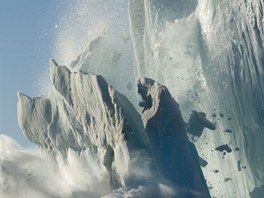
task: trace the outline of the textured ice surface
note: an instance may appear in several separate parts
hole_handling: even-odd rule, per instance
[[[173,185],[184,188],[189,189],[190,192],[183,193],[182,197],[194,196],[195,197],[210,197],[206,183],[200,166],[198,154],[194,145],[188,141],[185,123],[182,117],[179,105],[172,97],[166,87],[157,83],[151,79],[145,78],[140,78],[138,85],[138,91],[143,100],[144,106],[142,117],[145,129],[150,141],[152,150],[157,167],[162,177],[169,180]]]
[[[69,149],[77,153],[86,155],[89,160],[88,165],[96,169],[90,174],[100,182],[104,182],[107,177],[110,181],[110,185],[114,188],[124,186],[124,181],[130,170],[129,167],[138,162],[136,156],[139,155],[147,160],[148,144],[140,116],[128,100],[124,96],[117,92],[110,86],[106,82],[103,77],[95,75],[86,74],[81,72],[74,73],[63,66],[59,66],[53,61],[51,61],[50,70],[52,83],[54,87],[48,98],[31,98],[21,93],[18,93],[18,117],[20,126],[27,138],[49,152],[53,154],[61,153],[65,158]],[[143,162],[142,167],[145,167]]]
[[[147,76],[164,85],[170,90],[172,96],[181,104],[180,108],[184,119],[188,120],[192,109],[211,115],[217,130],[213,133],[206,130],[201,133],[204,124],[213,129],[212,123],[204,122],[196,122],[197,118],[203,118],[203,113],[198,116],[194,113],[190,120],[193,124],[186,128],[189,133],[199,138],[194,143],[200,155],[200,163],[204,165],[203,170],[212,196],[220,197],[258,197],[263,194],[264,168],[262,151],[264,138],[263,133],[264,86],[263,53],[264,34],[263,1],[259,0],[218,1],[208,0],[179,0],[175,1],[163,0],[146,1],[129,0],[129,18],[134,54],[128,37],[124,38],[122,46],[118,39],[125,28],[119,24],[120,13],[111,8],[109,13],[115,13],[114,21],[110,35],[104,32],[106,26],[99,23],[100,31],[90,25],[94,35],[89,34],[90,46],[72,63],[71,68],[78,73],[73,74],[66,69],[52,69],[52,72],[62,73],[61,77],[55,80],[54,88],[48,98],[30,98],[20,93],[19,113],[20,125],[27,130],[26,134],[30,139],[53,154],[56,149],[63,155],[69,155],[69,150],[85,158],[91,171],[87,181],[94,180],[96,184],[105,179],[106,183],[113,183],[107,187],[123,186],[108,196],[124,196],[130,193],[138,197],[141,192],[146,193],[145,188],[136,187],[132,189],[123,188],[128,170],[137,170],[132,172],[141,176],[152,175],[141,170],[149,169],[151,162],[148,157],[138,161],[147,162],[143,169],[139,167],[129,169],[129,164],[137,164],[137,157],[142,155],[142,152],[132,155],[125,138],[121,135],[121,140],[116,140],[118,134],[130,134],[128,133],[115,133],[114,140],[104,131],[118,131],[125,126],[125,121],[119,117],[119,113],[114,113],[114,118],[110,119],[107,116],[112,107],[105,108],[102,101],[107,101],[106,105],[121,107],[120,115],[127,121],[135,115],[136,123],[141,122],[139,116],[132,106],[128,108],[126,100],[121,99],[116,102],[109,102],[109,96],[112,101],[112,93],[122,97],[110,88],[106,88],[108,95],[104,97],[98,90],[104,87],[100,86],[101,78],[93,75],[85,75],[79,71],[103,75],[108,82],[127,96],[135,106],[136,98],[134,92],[136,84],[133,80],[140,76]],[[82,51],[87,42],[82,42],[81,35],[88,33],[69,27],[62,32],[68,39],[59,42],[58,49],[63,51],[67,60],[73,58],[71,51]],[[151,120],[159,108],[148,94],[140,104],[143,108],[144,112]],[[77,7],[77,22],[90,7],[86,6],[86,1],[82,1]],[[214,150],[217,146],[227,144],[234,152],[219,152]],[[96,156],[86,149],[89,141],[96,145],[91,148],[99,148]],[[103,5],[97,12],[97,8],[91,15],[106,15]],[[73,24],[86,29],[87,23],[73,23],[71,15],[69,24]],[[126,154],[117,155],[123,157],[120,164],[116,156],[119,151]],[[98,130],[99,138],[87,131]],[[87,107],[85,101],[87,96],[93,105]],[[133,55],[135,62],[135,75],[134,77],[132,65]],[[169,187],[159,188],[167,192],[172,192]],[[87,93],[91,93],[87,87],[92,86],[93,93],[88,97]],[[137,129],[142,132],[144,125],[140,123]],[[85,196],[85,194],[75,192],[74,196]],[[89,79],[82,86],[83,77]],[[68,38],[78,38],[78,42],[72,41]],[[133,137],[130,146],[134,148],[134,142]],[[70,34],[73,29],[78,34]],[[114,120],[119,120],[119,128]],[[144,140],[141,145],[149,145]],[[144,124],[150,121],[143,118]],[[88,1],[96,4],[99,1]],[[79,93],[78,98],[72,95]],[[128,124],[131,129],[134,123]],[[232,179],[225,183],[226,178]],[[144,151],[142,156],[148,156]],[[61,87],[65,80],[66,85]],[[100,123],[107,122],[106,126]],[[136,150],[141,147],[137,144]]]
[[[50,68],[51,80],[54,88],[47,98],[40,97],[32,98],[18,92],[18,115],[19,123],[26,137],[45,151],[55,160],[61,158],[67,162],[71,158],[76,159],[80,157],[83,161],[82,165],[87,167],[90,172],[85,172],[88,186],[83,195],[87,195],[87,192],[103,195],[114,190],[108,197],[122,195],[122,191],[131,192],[131,196],[138,197],[148,197],[154,194],[159,197],[169,196],[176,197],[192,196],[199,197],[210,197],[200,166],[198,154],[194,145],[188,141],[186,128],[186,124],[183,119],[178,105],[172,97],[166,87],[161,85],[150,79],[140,78],[138,85],[138,92],[141,96],[143,109],[142,120],[140,115],[126,97],[116,91],[106,82],[102,76],[88,74],[81,72],[72,72],[64,66],[58,66],[55,61],[51,61]],[[81,196],[82,192],[76,191],[74,195]],[[98,184],[104,188],[98,189]]]
[[[263,131],[264,87],[263,52],[264,34],[263,1],[256,0],[250,1],[239,0],[235,2],[226,0],[222,1],[202,0],[194,1],[140,1],[130,0],[129,13],[132,39],[135,51],[135,67],[139,76],[147,76],[167,86],[173,96],[181,105],[182,114],[185,119],[189,118],[190,108],[205,112],[208,115],[214,115],[212,121],[216,123],[217,129],[215,133],[205,132],[195,143],[199,152],[208,164],[203,170],[208,183],[214,187],[210,191],[212,196],[235,197],[249,197],[252,190],[256,187],[263,185],[264,167],[262,154],[264,135]],[[214,147],[227,143],[232,149],[236,147],[242,148],[239,152],[233,152],[224,156],[220,153],[215,152]],[[238,171],[236,165],[238,160],[248,168]],[[231,177],[233,182],[223,183],[225,177]],[[213,171],[217,167],[221,172],[216,176]],[[224,133],[226,128],[230,129],[234,133]],[[201,135],[197,131],[192,134]]]

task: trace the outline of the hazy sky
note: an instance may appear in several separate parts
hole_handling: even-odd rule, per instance
[[[119,29],[123,24],[123,30],[127,28],[128,20],[126,15],[127,11],[127,1],[119,0],[111,0],[107,1],[97,0],[80,0],[76,1],[68,0],[1,0],[0,3],[0,133],[6,134],[14,138],[22,145],[28,145],[29,143],[23,135],[18,125],[16,108],[17,100],[16,92],[20,91],[31,97],[42,95],[41,89],[49,86],[48,75],[49,59],[54,58],[60,64],[70,64],[66,60],[72,60],[87,47],[89,31],[93,32],[101,24],[115,24]]]
[[[21,91],[30,96],[35,96],[39,91],[39,80],[48,66],[52,51],[52,47],[56,28],[56,23],[59,8],[55,0],[1,0],[0,3],[0,132],[8,135],[16,139],[23,145],[30,144],[24,137],[18,125],[16,112],[16,105],[17,101],[16,92]]]

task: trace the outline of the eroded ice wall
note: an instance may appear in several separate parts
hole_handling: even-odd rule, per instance
[[[233,143],[239,145],[246,156],[247,162],[251,168],[254,180],[257,186],[264,181],[264,173],[263,156],[260,151],[264,148],[262,142],[264,135],[263,131],[264,125],[263,115],[264,103],[264,54],[263,46],[264,44],[264,34],[263,1],[243,1],[233,2],[227,1],[219,2],[201,1],[199,17],[201,24],[205,42],[205,48],[203,52],[208,55],[204,58],[204,72],[207,80],[211,86],[211,89],[215,89],[214,94],[216,95],[217,105],[222,108],[224,112],[231,114],[234,118],[232,124],[234,131],[232,139]]]
[[[195,143],[199,151],[207,161],[208,165],[203,170],[212,194],[216,196],[231,197],[251,196],[248,194],[256,187],[263,185],[263,174],[264,170],[262,153],[263,147],[263,108],[264,94],[263,59],[263,1],[215,1],[211,0],[187,1],[140,1],[130,0],[129,4],[130,27],[135,53],[135,67],[139,76],[148,76],[167,86],[173,95],[181,105],[183,116],[187,119],[191,108],[201,110],[212,116],[217,125],[217,133],[206,132]],[[232,149],[232,153],[217,152],[213,149],[223,144],[229,144]]]
[[[58,66],[53,60],[50,67],[51,79],[54,88],[47,99],[42,97],[31,98],[21,93],[18,93],[18,118],[20,126],[26,137],[31,141],[35,143],[52,155],[61,155],[66,159],[69,149],[87,159],[87,166],[90,170],[88,181],[94,181],[91,185],[87,184],[91,189],[96,188],[100,194],[125,185],[125,180],[128,175],[133,175],[131,167],[135,166],[140,158],[146,160],[138,168],[138,172],[142,168],[146,168],[146,176],[148,171],[147,163],[152,164],[148,160],[148,141],[145,134],[140,115],[126,98],[126,97],[117,92],[110,86],[106,82],[103,77],[80,72],[74,73],[64,66]],[[102,189],[98,189],[96,185],[103,185]]]
[[[88,74],[81,72],[71,72],[66,66],[59,66],[52,59],[50,67],[51,80],[53,85],[53,89],[47,98],[43,97],[31,98],[18,92],[18,119],[21,128],[28,139],[39,146],[43,150],[56,166],[66,168],[61,176],[70,175],[68,171],[76,171],[74,168],[70,170],[66,167],[80,167],[83,172],[88,181],[76,178],[76,183],[71,188],[73,197],[80,194],[98,196],[104,195],[108,196],[112,194],[131,191],[133,197],[197,197],[210,197],[209,192],[200,165],[198,152],[195,147],[187,138],[187,126],[181,114],[178,103],[171,96],[167,88],[150,79],[140,78],[138,85],[138,92],[143,100],[140,104],[143,108],[142,118],[126,97],[116,91],[106,82],[102,76]],[[204,114],[200,113],[200,119],[195,118],[196,122],[189,123],[188,125],[201,124],[201,130],[209,125]]]
[[[154,160],[158,170],[162,178],[168,180],[174,187],[176,191],[176,195],[173,197],[211,197],[200,166],[198,153],[194,145],[189,141],[187,136],[186,125],[179,109],[179,105],[172,97],[167,88],[163,86],[151,79],[141,77],[138,82],[138,92],[142,98],[141,106],[143,107],[142,119],[147,136],[148,135]],[[201,125],[204,122],[200,122]],[[191,125],[194,123],[188,123]]]

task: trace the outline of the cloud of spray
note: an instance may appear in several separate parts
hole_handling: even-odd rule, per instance
[[[118,0],[105,1],[91,0],[90,1],[84,0],[79,0],[73,2],[66,6],[61,10],[60,17],[58,20],[58,31],[55,42],[54,47],[54,53],[55,59],[59,62],[63,64],[68,65],[80,54],[87,48],[89,43],[94,39],[94,35],[100,34],[102,29],[107,29],[109,35],[111,35],[111,40],[118,40],[118,36],[119,37],[126,32],[129,33],[128,25],[127,8],[127,2]]]
[[[1,135],[0,138],[0,197],[12,198],[15,197],[58,197],[59,193],[56,189],[61,184],[57,181],[55,172],[52,172],[50,166],[49,162],[40,154],[40,152],[34,149],[28,150],[22,149],[14,140],[9,137],[5,135]]]
[[[57,157],[55,161],[48,157],[47,154],[42,152],[37,149],[24,149],[17,144],[14,140],[7,136],[0,134],[0,197],[12,198],[19,197],[23,198],[26,197],[36,197],[34,198],[43,197],[78,197],[90,195],[98,197],[98,192],[102,193],[107,191],[109,188],[105,182],[105,185],[95,187],[92,183],[96,183],[96,167],[91,167],[87,166],[86,160],[75,153],[69,150],[67,159],[63,159],[62,157]]]
[[[0,134],[0,197],[11,198],[25,198],[29,197],[40,198],[57,198],[61,197],[65,198],[98,197],[110,198],[115,197],[137,197],[164,196],[170,197],[175,195],[175,191],[169,187],[163,184],[154,183],[146,183],[145,186],[134,184],[134,187],[124,187],[111,191],[108,181],[100,174],[102,171],[102,167],[92,167],[85,153],[79,155],[70,149],[67,154],[67,159],[61,156],[57,156],[56,159],[52,159],[51,156],[43,152],[36,148],[26,149],[22,148],[17,142],[8,136]],[[131,166],[131,175],[138,180],[143,180],[147,178],[150,178],[152,173],[147,169],[148,163],[148,159],[143,159],[141,155],[138,154]],[[142,169],[138,169],[141,165],[142,165]],[[143,164],[145,160],[147,164]],[[139,158],[141,163],[139,165]]]
[[[90,44],[99,36],[102,38],[102,41],[96,49],[96,53],[91,57],[91,66],[83,67],[86,72],[102,75],[106,78],[107,81],[117,89],[125,94],[129,94],[134,87],[133,81],[131,73],[133,73],[133,49],[130,37],[128,17],[128,6],[126,1],[118,0],[100,1],[102,0],[76,0],[78,1],[63,3],[58,3],[59,10],[54,41],[53,42],[52,59],[54,59],[61,65],[70,66],[73,60],[74,60],[88,49]],[[43,95],[47,95],[51,87],[49,81],[48,68],[40,78],[37,84],[37,92]],[[108,79],[105,74],[115,76],[118,69],[119,78]]]

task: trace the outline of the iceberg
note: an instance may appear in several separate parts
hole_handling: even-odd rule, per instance
[[[176,1],[164,0],[129,0],[128,5],[117,0],[108,2],[93,0],[70,4],[73,8],[63,15],[72,14],[60,26],[56,46],[57,54],[62,55],[62,62],[66,60],[68,67],[58,65],[53,59],[50,64],[50,74],[52,86],[48,96],[32,98],[22,93],[18,93],[18,122],[25,136],[32,142],[39,146],[56,168],[46,177],[31,170],[30,181],[23,179],[24,170],[19,160],[27,159],[31,162],[40,159],[30,155],[17,155],[10,160],[4,157],[12,153],[3,146],[0,150],[5,155],[1,158],[0,179],[0,192],[8,197],[8,193],[18,186],[20,181],[34,187],[26,187],[50,197],[195,197],[260,197],[263,193],[264,171],[263,157],[264,99],[264,57],[263,1],[257,0],[220,1],[204,0],[180,0]],[[32,181],[41,180],[50,177],[55,187],[38,183],[34,186]],[[61,185],[67,186],[59,194],[53,190]],[[14,179],[13,171],[23,178]],[[46,164],[42,155],[40,163]],[[8,183],[18,184],[10,188]],[[74,55],[78,57],[69,64]],[[11,198],[18,195],[9,194]]]
[[[122,188],[137,188],[141,185],[146,187],[146,185],[157,186],[164,185],[178,192],[173,197],[191,196],[196,197],[210,197],[209,191],[200,166],[198,153],[194,145],[187,138],[187,126],[181,114],[178,103],[171,96],[167,88],[148,78],[141,78],[138,82],[138,92],[142,98],[143,113],[140,115],[126,97],[109,85],[102,76],[78,72],[73,72],[64,66],[60,66],[52,59],[50,66],[50,74],[53,88],[48,97],[41,97],[31,98],[18,92],[18,117],[20,126],[26,137],[55,159],[59,156],[67,159],[70,152],[74,152],[78,156],[87,158],[87,167],[96,167],[96,172],[87,173],[95,180],[93,185],[103,185],[109,187],[96,193],[100,195]],[[161,186],[159,193],[163,198]]]
[[[56,62],[52,60],[50,66],[51,79],[54,89],[48,98],[40,98],[42,97],[31,98],[21,93],[18,93],[18,117],[20,126],[26,137],[41,148],[52,154],[60,153],[62,156],[66,156],[69,149],[79,154],[85,152],[92,166],[98,167],[98,171],[97,176],[102,175],[98,179],[104,181],[104,176],[109,178],[110,186],[116,188],[124,186],[125,178],[128,173],[131,159],[136,163],[134,155],[140,153],[141,157],[147,158],[149,144],[145,134],[140,115],[126,97],[113,89],[113,87],[109,86],[102,76],[96,75],[86,74],[82,72],[71,72],[66,66],[58,66]]]

